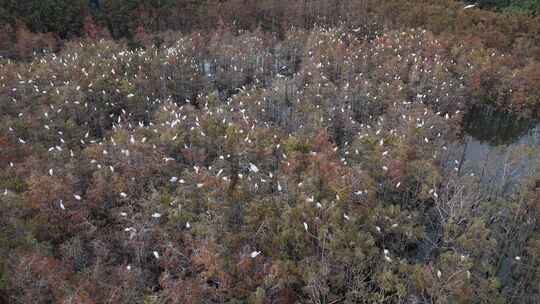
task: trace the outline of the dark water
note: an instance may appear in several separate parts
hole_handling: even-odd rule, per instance
[[[515,115],[508,113],[490,109],[472,108],[464,118],[464,127],[465,133],[479,142],[487,144],[492,147],[503,146],[512,146],[519,142],[523,139],[528,138],[535,133],[540,125],[540,122],[530,119],[521,118]]]
[[[520,118],[514,115],[488,109],[472,109],[464,119],[464,127],[465,135],[457,150],[461,149],[461,171],[479,176],[483,185],[500,189],[504,192],[509,191],[519,185],[523,179],[535,174],[540,162],[540,121]]]

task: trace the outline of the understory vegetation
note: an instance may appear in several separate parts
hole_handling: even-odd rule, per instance
[[[535,120],[540,114],[540,42],[534,32],[540,27],[532,17],[462,9],[463,3],[437,1],[414,8],[427,13],[452,6],[457,15],[435,14],[449,23],[453,33],[427,18],[414,24],[399,7],[407,1],[349,2],[338,9],[341,21],[321,22],[332,10],[317,0],[319,20],[299,19],[301,8],[277,14],[278,6],[256,18],[279,17],[280,21],[250,19],[254,11],[264,12],[259,5],[235,11],[223,9],[238,2],[224,1],[212,32],[190,23],[190,31],[149,31],[147,25],[138,27],[131,40],[113,40],[110,31],[87,18],[85,37],[64,42],[56,53],[32,44],[46,36],[21,28],[16,32],[30,40],[16,40],[21,56],[0,59],[0,303],[508,303],[535,303],[540,295],[540,162],[531,160],[517,183],[505,169],[538,155],[538,147],[526,147],[505,161],[503,174],[493,183],[482,182],[487,166],[478,172],[461,165],[465,116],[479,108],[495,109]],[[369,7],[364,19],[352,20],[357,4]],[[455,20],[475,20],[477,14],[484,24],[470,27]],[[515,31],[494,31],[505,20]]]

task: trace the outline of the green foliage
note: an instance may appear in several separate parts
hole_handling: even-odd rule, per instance
[[[82,34],[84,18],[84,12],[86,11],[87,1],[83,0],[68,1],[62,0],[58,0],[36,1],[32,0],[28,1],[21,1],[5,0],[2,5],[8,20],[12,22],[20,17],[29,27],[33,32],[53,32],[58,34],[62,38],[78,36]]]
[[[511,12],[520,12],[529,13],[535,15],[540,14],[540,3],[536,0],[481,0],[474,3],[478,3],[482,7],[496,9]]]

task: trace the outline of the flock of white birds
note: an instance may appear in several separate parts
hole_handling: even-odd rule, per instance
[[[21,146],[49,143],[47,150],[51,160],[46,171],[49,176],[63,175],[65,160],[88,161],[93,170],[119,174],[144,153],[153,153],[145,162],[160,160],[166,165],[179,163],[177,150],[192,151],[203,146],[212,146],[217,154],[213,163],[198,162],[178,174],[164,177],[172,185],[193,186],[200,191],[210,191],[202,176],[213,176],[225,184],[232,183],[231,168],[224,163],[237,156],[240,166],[236,178],[246,181],[253,194],[270,187],[280,196],[292,187],[302,189],[304,180],[294,185],[280,171],[291,165],[286,142],[300,136],[315,138],[314,130],[327,129],[336,138],[330,152],[338,155],[342,166],[367,171],[376,169],[370,166],[378,163],[381,176],[390,176],[393,161],[402,157],[404,147],[410,146],[431,160],[454,165],[449,170],[458,174],[459,160],[453,160],[449,146],[455,138],[453,124],[459,123],[465,104],[465,83],[463,76],[474,66],[461,66],[438,51],[438,41],[424,31],[390,32],[367,41],[350,31],[322,28],[312,33],[291,32],[284,42],[276,42],[271,49],[260,38],[243,33],[228,43],[218,40],[207,45],[210,55],[195,49],[192,38],[181,38],[175,44],[161,50],[148,49],[126,50],[104,41],[80,44],[84,51],[75,46],[61,53],[37,57],[30,63],[1,62],[0,69],[16,74],[2,73],[0,85],[4,102],[21,113],[2,113],[8,137]],[[344,200],[359,201],[368,199],[379,190],[360,180],[347,197],[337,194],[330,204]],[[75,204],[85,204],[83,190],[57,201],[58,208],[66,212]],[[99,137],[85,116],[110,121],[110,126]],[[273,169],[255,152],[263,144],[279,162]],[[86,123],[79,126],[85,133],[79,134],[66,130],[65,121],[75,116]],[[307,192],[304,199],[319,209],[330,207]],[[116,194],[119,199],[127,201],[138,198],[126,189]],[[427,193],[435,200],[441,198],[437,184],[432,184]],[[405,181],[387,177],[387,181],[399,192]],[[164,216],[161,208],[148,215],[156,221]],[[139,232],[134,225],[124,228],[131,238]],[[301,223],[306,233],[315,234],[307,220]],[[308,152],[314,158],[323,152],[323,146]],[[392,262],[391,254],[386,248],[382,254],[386,261]],[[233,94],[221,96],[223,90],[219,86],[234,90]],[[263,254],[254,249],[248,256],[254,259]],[[117,215],[127,219],[131,214],[125,209]],[[352,220],[353,214],[343,213],[344,220]],[[160,260],[160,252],[156,249],[151,255]],[[372,152],[378,157],[364,159],[365,155]],[[193,225],[185,221],[185,229],[191,229]],[[375,226],[377,233],[384,233],[380,226]],[[261,135],[272,144],[262,143]],[[304,46],[295,46],[297,38]],[[224,147],[232,141],[235,147]],[[4,195],[9,195],[10,190],[5,188]]]

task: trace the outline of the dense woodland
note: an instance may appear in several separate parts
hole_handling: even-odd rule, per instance
[[[479,1],[479,6],[464,9],[465,3],[446,0],[188,1],[184,0],[110,1],[17,1],[5,0],[1,7],[0,58],[0,303],[317,303],[537,303],[540,296],[540,162],[530,163],[519,183],[512,182],[507,171],[494,183],[481,182],[487,166],[477,173],[461,165],[465,115],[482,108],[536,121],[540,116],[540,24],[534,5],[519,8],[509,1]],[[504,164],[508,168],[525,157],[538,156],[538,147],[524,147]]]

